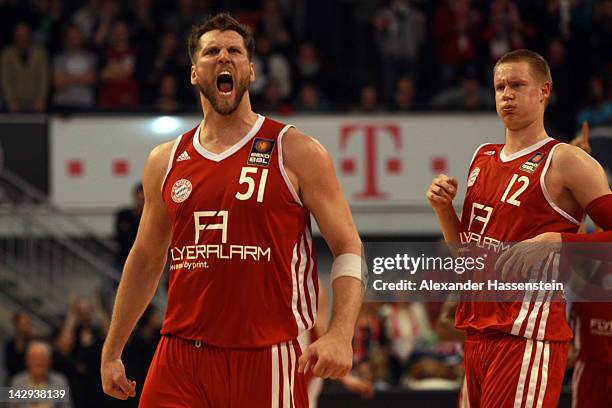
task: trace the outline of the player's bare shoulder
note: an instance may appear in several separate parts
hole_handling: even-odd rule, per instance
[[[156,185],[160,188],[166,173],[168,165],[175,141],[170,141],[158,145],[151,150],[146,162],[143,177],[143,183],[146,187],[148,183],[149,186]]]
[[[322,144],[316,139],[305,134],[295,128],[290,128],[283,137],[282,148],[283,159],[286,169],[297,175],[300,180],[312,174],[322,167],[331,166],[331,158],[329,154]]]

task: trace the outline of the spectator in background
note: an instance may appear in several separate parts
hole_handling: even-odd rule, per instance
[[[257,106],[258,109],[269,114],[288,115],[294,113],[294,108],[282,98],[281,87],[277,80],[271,79],[266,85],[261,101]]]
[[[390,101],[393,94],[393,88],[398,78],[403,75],[415,76],[417,72],[417,62],[425,37],[425,32],[427,20],[426,15],[413,5],[411,0],[393,0],[389,6],[382,9],[376,14],[373,20],[375,31],[375,36],[381,56],[380,62],[384,70],[382,89],[382,96],[385,101]]]
[[[163,317],[159,311],[150,304],[143,314],[133,335],[126,347],[125,353],[131,357],[126,362],[126,370],[129,374],[130,378],[134,380],[141,386],[144,382],[149,367],[155,353],[156,348],[160,338],[160,331],[162,324]],[[140,393],[137,393],[136,400],[134,405],[136,405]]]
[[[494,0],[491,4],[489,14],[489,25],[484,31],[483,36],[488,43],[490,61],[494,64],[501,56],[510,51],[524,47],[523,32],[523,25],[517,4],[512,0]]]
[[[95,54],[83,48],[84,38],[78,26],[74,25],[66,26],[65,35],[65,49],[63,53],[56,56],[53,62],[53,80],[55,91],[53,97],[53,105],[56,107],[74,109],[92,109],[95,105],[96,59]]]
[[[103,0],[98,17],[93,40],[94,45],[99,48],[103,48],[113,43],[113,32],[115,25],[120,19],[121,8],[118,0]]]
[[[142,184],[138,183],[133,189],[132,194],[133,203],[130,207],[121,209],[116,213],[115,222],[115,229],[116,239],[119,246],[119,250],[117,254],[117,266],[122,269],[136,237],[144,205],[144,192]]]
[[[75,341],[75,386],[74,395],[75,405],[95,408],[104,406],[104,397],[99,379],[100,358],[104,339],[108,331],[109,319],[101,304],[98,296],[94,294],[91,301],[76,299],[71,305],[70,313],[74,313],[75,325],[73,330]]]
[[[12,380],[9,387],[14,390],[66,390],[66,395],[70,396],[70,390],[68,382],[65,376],[59,373],[50,370],[52,361],[51,347],[47,343],[40,341],[33,341],[27,346],[26,357],[26,362],[27,370],[16,375]],[[33,408],[41,407],[48,408],[68,408],[73,407],[69,396],[66,401],[56,402],[46,401],[39,403],[33,403],[27,406]],[[9,408],[24,407],[23,402],[9,402]]]
[[[62,38],[62,33],[61,26],[63,18],[62,12],[63,6],[62,0],[32,0],[30,3],[30,15],[28,20],[31,25],[33,43],[45,47],[49,54],[53,54],[58,51],[61,46]]]
[[[328,85],[328,81],[326,73],[324,71],[324,67],[320,60],[317,49],[313,43],[309,42],[306,42],[299,45],[297,57],[293,69],[292,82],[296,89],[301,89],[306,84],[312,84],[325,90]]]
[[[75,340],[73,330],[71,327],[65,326],[54,332],[52,336],[53,348],[52,366],[53,370],[65,376],[71,389],[75,389],[75,379],[76,373],[74,349],[75,347]]]
[[[179,55],[184,53],[180,51],[177,35],[173,32],[163,32],[159,40],[156,53],[150,56],[139,56],[137,63],[138,77],[142,79],[141,85],[143,90],[142,101],[148,104],[153,104],[158,94],[155,93],[165,75],[179,76],[188,74],[188,69],[190,65],[180,59]],[[187,83],[189,81],[182,81]]]
[[[178,98],[177,97],[177,81],[175,77],[169,74],[163,76],[159,85],[158,96],[155,105],[160,112],[170,114],[182,110],[182,107]]]
[[[553,39],[548,43],[546,56],[550,67],[551,75],[554,79],[554,83],[549,100],[549,104],[546,111],[545,121],[546,127],[552,137],[563,140],[567,138],[567,134],[575,128],[576,109],[575,104],[577,97],[576,83],[574,75],[575,70],[572,65],[567,60],[568,56],[567,49],[564,43],[559,39]]]
[[[1,86],[7,110],[11,112],[22,112],[32,111],[41,112],[45,110],[48,91],[48,69],[47,54],[44,48],[31,44],[30,27],[24,23],[20,23],[15,27],[13,45],[7,47],[2,51],[0,66]]]
[[[609,94],[609,86],[601,76],[595,75],[589,81],[589,93],[586,106],[578,113],[577,122],[579,125],[586,121],[590,126],[594,126],[612,124],[612,102],[610,98],[612,95]]]
[[[365,85],[361,87],[359,97],[359,103],[355,109],[357,112],[368,113],[381,113],[382,108],[379,104],[378,93],[377,89],[372,85]]]
[[[159,24],[157,20],[157,16],[153,7],[153,0],[136,0],[130,3],[131,9],[129,10],[127,20],[129,21],[132,33],[132,38],[134,43],[145,46],[149,46],[155,43],[157,39],[157,32]]]
[[[73,14],[72,19],[73,23],[79,27],[84,36],[86,44],[93,43],[96,26],[100,17],[100,9],[99,11],[100,0],[87,0],[86,3]]]
[[[258,33],[257,38],[266,37],[270,40],[270,48],[281,51],[286,51],[290,45],[291,41],[291,37],[287,27],[286,21],[279,8],[277,0],[264,0],[263,7],[262,17],[258,25],[256,32]]]
[[[411,77],[402,76],[396,81],[394,93],[393,104],[391,108],[392,111],[399,112],[411,111],[414,107],[414,96],[415,94],[414,83]]]
[[[270,39],[265,36],[258,36],[256,42],[256,51],[253,57],[253,62],[255,69],[255,79],[250,86],[250,92],[256,101],[260,98],[264,97],[264,93],[270,82],[276,82],[281,99],[288,98],[291,94],[292,86],[291,79],[290,66],[286,58],[281,54],[274,51]]]
[[[612,50],[612,0],[602,0],[595,5],[595,12],[593,18],[593,26],[590,31],[590,44],[592,48],[591,55],[593,59],[593,66],[601,67],[605,65],[612,67],[612,53],[609,51]]]
[[[320,90],[313,84],[307,83],[303,85],[298,93],[298,97],[295,105],[298,112],[303,113],[314,113],[330,110],[329,104],[322,98]]]
[[[441,68],[441,85],[445,87],[454,83],[461,71],[467,67],[476,65],[477,59],[477,42],[481,21],[481,14],[472,7],[471,0],[442,0],[436,8],[433,23],[433,29],[432,33],[435,43],[437,58]]]
[[[134,76],[135,58],[135,54],[130,43],[130,34],[127,24],[123,21],[119,21],[114,24],[112,32],[112,41],[111,46],[104,51],[105,63],[101,69],[98,95],[99,99],[99,104],[101,108],[127,107],[134,107],[137,105],[139,96],[139,88]]]
[[[468,72],[459,79],[458,86],[443,91],[433,98],[431,104],[433,108],[440,109],[467,110],[480,110],[494,107],[494,100],[492,94],[484,90],[476,78],[475,74]]]
[[[12,321],[14,329],[14,337],[7,342],[5,346],[5,361],[7,374],[9,379],[19,372],[25,369],[25,354],[27,346],[33,339],[33,332],[29,316],[24,312],[15,312],[12,318]]]
[[[163,26],[165,31],[170,31],[176,33],[181,39],[190,30],[192,26],[202,19],[203,16],[209,13],[207,2],[196,2],[201,3],[199,8],[194,4],[193,0],[178,0],[176,3],[177,8],[172,11],[164,20]]]

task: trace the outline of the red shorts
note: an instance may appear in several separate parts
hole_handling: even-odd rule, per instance
[[[215,347],[170,336],[162,336],[148,372],[143,388],[139,407],[149,408],[156,407],[172,408],[217,407],[237,408],[248,407],[308,408],[306,385],[303,374],[297,373],[297,360],[302,353],[296,340],[264,348],[250,349],[228,349]]]
[[[490,407],[503,408],[507,407],[528,408],[540,408],[557,407],[566,365],[568,343],[540,341],[498,333],[487,335],[470,333],[465,343],[465,366],[467,386],[470,407],[474,408],[481,407],[486,408]]]
[[[590,363],[581,360],[577,360],[574,367],[574,371],[572,381],[572,408],[597,408],[610,406],[612,399],[612,367]]]

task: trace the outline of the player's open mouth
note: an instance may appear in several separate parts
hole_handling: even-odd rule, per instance
[[[233,77],[229,71],[221,71],[217,76],[216,82],[217,88],[219,92],[222,96],[230,96],[232,92],[233,88]]]

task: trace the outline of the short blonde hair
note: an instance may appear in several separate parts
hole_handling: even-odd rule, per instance
[[[496,63],[493,69],[494,74],[499,65],[510,62],[527,62],[534,77],[544,82],[548,82],[552,85],[553,83],[549,65],[547,61],[539,53],[525,49],[518,49],[520,50],[511,51],[503,55]]]

